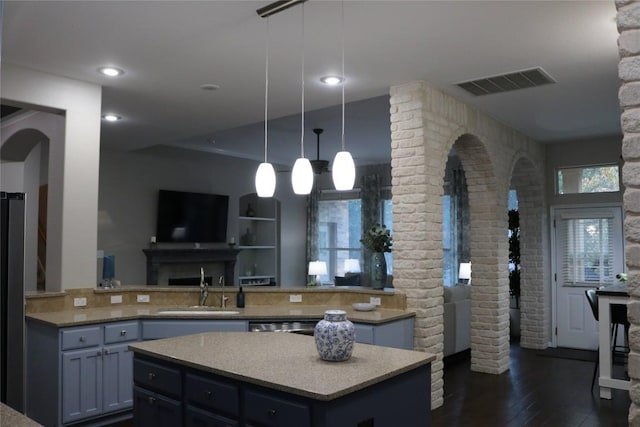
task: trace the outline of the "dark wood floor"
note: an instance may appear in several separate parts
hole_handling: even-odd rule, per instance
[[[598,426],[615,427],[628,425],[627,416],[630,403],[628,392],[613,390],[613,400],[599,399],[596,386],[590,391],[594,362],[538,356],[535,350],[521,349],[515,341],[511,346],[511,361],[510,370],[500,376],[471,372],[469,356],[452,361],[445,360],[444,378],[445,382],[444,405],[432,412],[432,427],[474,426],[509,427],[539,426],[562,427],[593,427]]]

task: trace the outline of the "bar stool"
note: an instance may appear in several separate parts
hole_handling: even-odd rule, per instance
[[[624,304],[615,304],[611,306],[611,332],[613,339],[612,356],[612,360],[615,360],[616,353],[620,353],[625,356],[629,353],[628,340],[629,323],[627,319],[627,306]],[[595,289],[587,289],[585,293],[595,320],[598,321],[598,297]],[[625,346],[617,346],[618,325],[623,325],[625,334]],[[595,363],[592,380],[591,388],[592,390],[595,383],[596,375],[599,363],[599,358],[597,358]],[[621,352],[615,349],[619,347],[623,349]]]

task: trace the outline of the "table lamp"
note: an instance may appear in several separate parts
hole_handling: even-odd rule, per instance
[[[471,262],[467,263],[460,263],[459,268],[459,277],[458,275],[459,280],[466,280],[466,281],[462,283],[470,284],[471,282]]]
[[[317,286],[321,286],[321,275],[327,275],[327,270],[326,263],[322,261],[313,261],[309,263],[308,275],[315,275],[315,281]]]

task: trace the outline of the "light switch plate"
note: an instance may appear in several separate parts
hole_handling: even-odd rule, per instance
[[[87,299],[84,297],[80,297],[82,298],[74,298],[74,307],[82,307],[87,305]]]
[[[117,304],[122,303],[122,295],[114,295],[110,297],[111,304]]]
[[[148,303],[150,302],[150,298],[149,295],[137,295],[137,302],[140,303]]]
[[[290,302],[293,303],[298,303],[302,302],[302,295],[299,294],[295,295],[291,294],[289,297]]]
[[[370,297],[370,304],[378,306],[381,305],[381,298],[379,297]]]

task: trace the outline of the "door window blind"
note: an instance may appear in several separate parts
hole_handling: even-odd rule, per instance
[[[615,275],[614,266],[614,248],[613,217],[575,218],[565,216],[560,219],[558,230],[561,251],[560,255],[562,280],[564,285],[596,285],[612,283]]]

